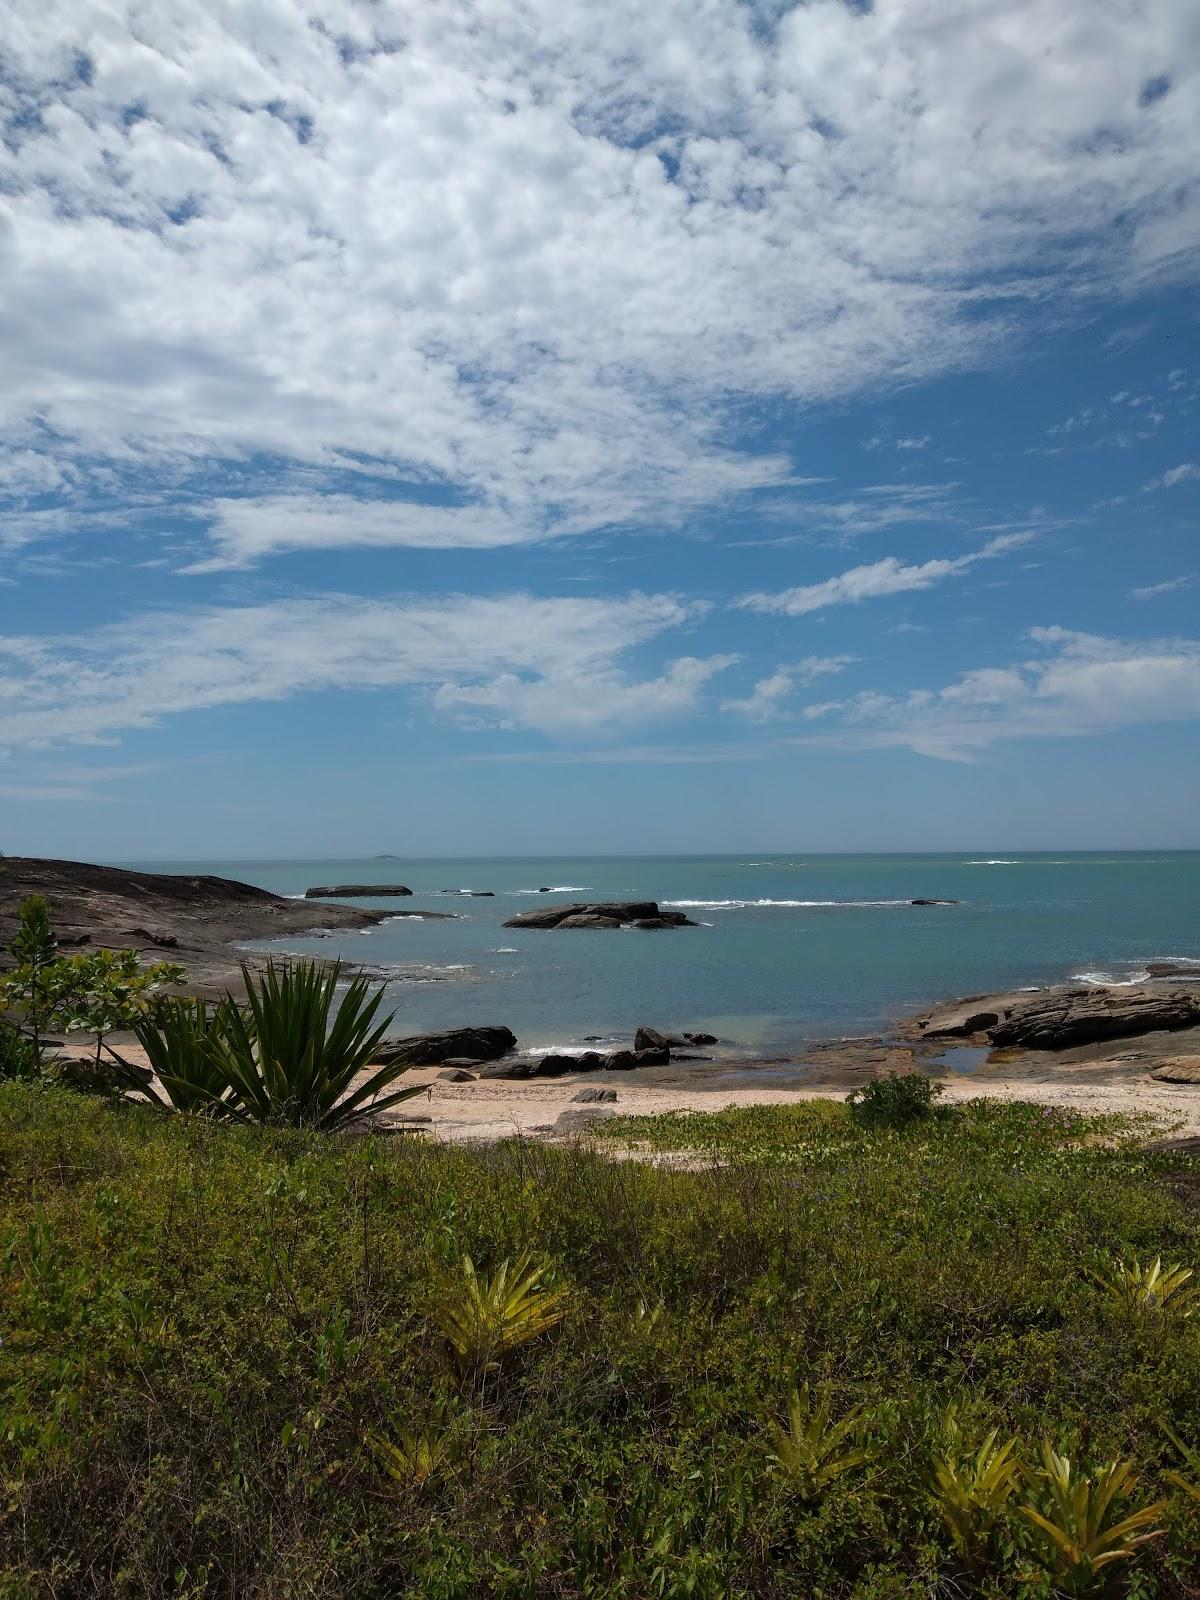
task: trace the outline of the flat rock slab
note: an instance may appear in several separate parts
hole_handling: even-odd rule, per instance
[[[345,885],[309,887],[305,892],[305,899],[349,897],[400,897],[411,896],[413,891],[406,886],[393,884],[379,885],[349,884]]]
[[[1150,1072],[1151,1078],[1162,1082],[1185,1084],[1200,1084],[1200,1055],[1184,1055],[1167,1058]]]
[[[660,929],[698,925],[682,913],[661,910],[656,901],[630,901],[626,902],[576,902],[536,908],[505,920],[504,927],[537,929],[574,928],[608,929],[626,926]]]
[[[1059,1050],[1163,1031],[1175,1031],[1200,1025],[1200,983],[1191,985],[1161,985],[1058,987],[1033,992],[981,997],[934,1010],[917,1023],[926,1038],[960,1038],[983,1033],[996,1046],[1012,1046],[1036,1050]]]

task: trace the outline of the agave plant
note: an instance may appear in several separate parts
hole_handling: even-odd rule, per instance
[[[371,992],[364,978],[352,981],[335,1010],[340,968],[302,962],[280,968],[270,961],[260,979],[242,967],[248,998],[247,1009],[230,1007],[224,1015],[220,1062],[229,1087],[225,1103],[234,1119],[262,1123],[272,1122],[330,1130],[343,1129],[423,1091],[412,1086],[379,1098],[382,1091],[407,1069],[401,1062],[382,1067],[353,1089],[354,1079],[369,1066],[392,1021],[390,1015],[376,1022],[384,991]]]
[[[550,1265],[526,1252],[513,1261],[505,1259],[489,1274],[479,1274],[469,1254],[463,1258],[463,1283],[458,1293],[442,1301],[435,1313],[435,1321],[463,1370],[474,1373],[495,1369],[505,1355],[556,1325],[566,1316],[569,1292],[564,1286],[551,1287],[543,1283]]]
[[[768,1456],[780,1472],[786,1476],[804,1499],[817,1499],[838,1477],[872,1461],[872,1452],[854,1442],[860,1433],[863,1420],[863,1407],[856,1407],[836,1421],[832,1419],[830,1403],[827,1398],[814,1408],[807,1381],[801,1388],[793,1391],[784,1421],[770,1426]]]
[[[1083,1594],[1100,1587],[1108,1575],[1105,1571],[1115,1563],[1131,1560],[1139,1548],[1165,1531],[1151,1526],[1167,1507],[1163,1499],[1121,1517],[1121,1502],[1127,1501],[1139,1482],[1130,1462],[1115,1460],[1098,1467],[1092,1476],[1077,1469],[1068,1458],[1057,1453],[1048,1440],[1043,1442],[1041,1470],[1026,1472],[1030,1485],[1039,1484],[1045,1488],[1044,1508],[1026,1501],[1016,1509],[1041,1535],[1043,1564],[1070,1593]]]
[[[933,1457],[929,1497],[947,1525],[954,1547],[967,1564],[976,1565],[983,1559],[996,1527],[1021,1480],[1021,1466],[1015,1437],[999,1443],[999,1430],[993,1429],[980,1439],[967,1440],[952,1407],[944,1419],[941,1451]]]
[[[1107,1273],[1091,1271],[1092,1278],[1116,1300],[1133,1311],[1168,1311],[1185,1318],[1193,1315],[1200,1307],[1200,1287],[1186,1287],[1194,1275],[1194,1271],[1179,1264],[1164,1266],[1159,1255],[1153,1262],[1143,1266],[1135,1260],[1129,1262],[1117,1261]]]
[[[223,1042],[234,1006],[228,997],[210,1011],[204,1000],[170,999],[161,1001],[153,1014],[140,1020],[133,1031],[164,1093],[160,1094],[148,1080],[146,1072],[110,1048],[109,1054],[126,1088],[138,1092],[162,1108],[219,1115],[228,1113],[229,1084],[222,1057]]]

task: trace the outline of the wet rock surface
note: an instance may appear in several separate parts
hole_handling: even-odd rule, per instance
[[[1062,1050],[1119,1038],[1191,1028],[1200,1024],[1200,982],[1188,985],[1147,984],[1116,987],[1056,987],[1029,993],[1011,993],[973,999],[938,1008],[916,1022],[925,1038],[967,1038],[983,1034],[995,1045],[1037,1050]]]
[[[373,1058],[375,1064],[437,1065],[456,1059],[475,1062],[494,1062],[516,1047],[516,1036],[506,1026],[486,1025],[385,1041],[378,1048]]]
[[[662,911],[656,901],[623,901],[619,902],[574,902],[538,908],[515,915],[505,921],[504,927],[539,929],[570,928],[614,928],[629,925],[637,927],[671,928],[698,926],[695,922],[681,912]]]

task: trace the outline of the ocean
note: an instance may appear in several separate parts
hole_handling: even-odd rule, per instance
[[[785,1053],[806,1041],[874,1034],[943,998],[1069,980],[1134,982],[1152,959],[1200,964],[1200,852],[974,855],[735,855],[718,857],[240,860],[124,863],[152,871],[220,874],[293,896],[317,884],[396,882],[413,888],[414,899],[356,902],[396,909],[456,912],[456,921],[397,919],[363,933],[286,940],[279,948],[366,963],[386,979],[399,1033],[488,1022],[507,1024],[528,1048],[627,1039],[639,1024],[708,1031],[754,1055]],[[551,900],[645,898],[685,911],[703,925],[675,931],[537,931],[503,928],[505,918]],[[916,898],[954,899],[959,905],[914,907]],[[495,898],[465,898],[461,890],[492,890]]]

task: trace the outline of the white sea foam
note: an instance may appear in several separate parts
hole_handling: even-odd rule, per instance
[[[489,953],[518,953],[518,947],[494,947]]]
[[[543,888],[522,888],[511,892],[523,895],[535,895],[545,893],[576,892],[592,892],[593,886],[581,885],[554,885]]]
[[[783,899],[762,898],[758,899],[727,899],[721,900],[679,899],[660,902],[666,907],[716,910],[750,908],[823,908],[842,907],[861,908],[907,906],[913,902],[907,899],[843,900]]]
[[[1020,860],[1005,858],[988,858],[986,859],[967,861],[967,865],[1014,865],[1023,864]]]
[[[1097,970],[1071,974],[1071,980],[1106,987],[1128,987],[1148,981],[1150,975],[1146,970],[1140,970],[1120,976]]]

